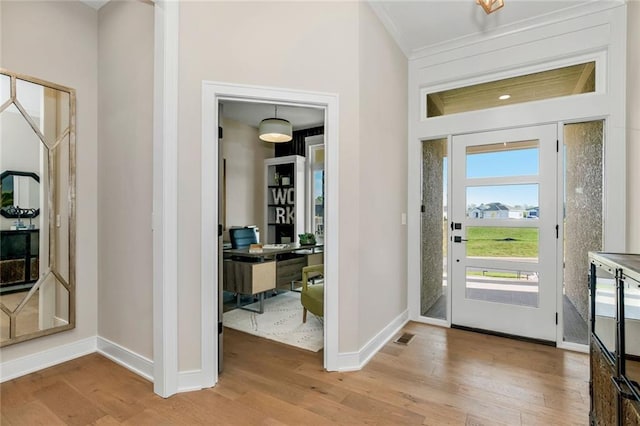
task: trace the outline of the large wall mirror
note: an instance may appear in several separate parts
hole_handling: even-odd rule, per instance
[[[42,80],[10,72],[0,68],[0,337],[0,347],[6,346],[75,327],[75,90]]]

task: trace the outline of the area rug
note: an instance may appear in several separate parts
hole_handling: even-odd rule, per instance
[[[302,318],[302,307],[300,303],[300,294],[295,292],[287,292],[265,299],[264,304],[264,313],[260,314],[241,309],[237,309],[223,313],[223,325],[230,328],[311,351],[316,352],[323,348],[323,325],[320,319],[311,313],[307,314],[307,322],[303,325]],[[252,309],[259,309],[259,302],[246,306]]]

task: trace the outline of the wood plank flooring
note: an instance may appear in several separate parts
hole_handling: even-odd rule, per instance
[[[417,335],[407,347],[390,342],[360,372],[328,373],[322,370],[322,354],[308,352],[225,328],[225,369],[216,388],[180,394],[165,400],[152,393],[152,384],[96,353],[0,385],[1,425],[120,425],[194,424],[267,425],[376,424],[381,425],[419,424],[430,425],[588,425],[588,356],[539,345],[463,331],[410,323],[403,330]]]

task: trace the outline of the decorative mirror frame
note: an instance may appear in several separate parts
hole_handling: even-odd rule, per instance
[[[48,205],[48,217],[49,247],[48,251],[50,271],[45,276],[40,276],[23,300],[12,311],[0,301],[0,310],[9,317],[9,339],[0,342],[0,347],[4,347],[32,339],[57,333],[75,328],[76,322],[76,210],[75,204],[76,194],[76,90],[67,87],[33,77],[13,72],[0,68],[0,74],[10,77],[10,98],[0,106],[0,113],[14,105],[35,133],[43,145],[47,147],[48,160],[48,180],[49,190],[47,195]],[[54,141],[47,139],[38,126],[20,103],[16,94],[16,80],[21,80],[67,93],[69,97],[69,127]],[[54,275],[56,279],[68,292],[68,323],[66,324],[16,336],[16,321],[17,317],[29,300],[37,291],[50,274]],[[56,244],[55,232],[57,211],[54,207],[53,195],[56,191],[53,149],[68,136],[69,140],[68,189],[67,199],[68,205],[68,283],[61,275],[57,267],[55,259],[56,254],[55,250]]]

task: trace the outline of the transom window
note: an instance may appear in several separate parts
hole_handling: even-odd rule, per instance
[[[501,106],[594,92],[596,88],[596,65],[595,61],[584,63],[505,79],[427,94],[426,99],[426,114],[428,118]]]

